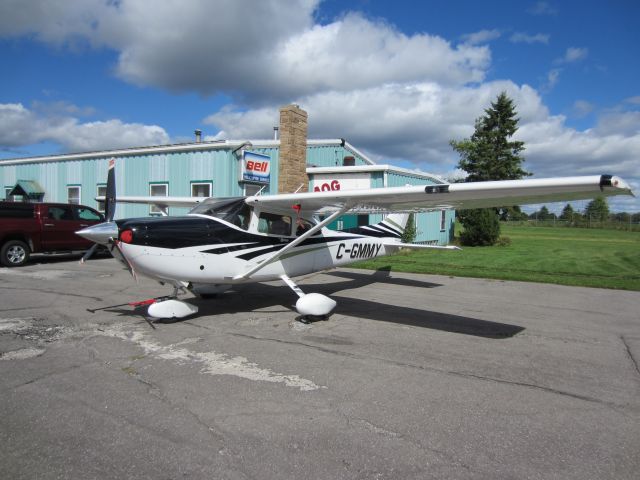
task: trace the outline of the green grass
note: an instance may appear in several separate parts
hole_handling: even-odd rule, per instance
[[[355,268],[377,269],[391,266],[392,271],[536,282],[592,287],[632,290],[640,290],[640,233],[611,230],[517,226],[501,225],[501,235],[511,238],[512,243],[508,246],[478,247],[464,247],[463,251],[441,251],[433,250],[401,252],[397,255],[356,263]]]

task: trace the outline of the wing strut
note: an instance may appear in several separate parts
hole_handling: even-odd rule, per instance
[[[269,264],[276,260],[288,251],[295,247],[308,238],[317,232],[350,209],[351,207],[345,204],[338,210],[311,228],[281,249],[266,259],[255,265],[247,271],[235,277],[234,280],[237,280],[249,277]]]

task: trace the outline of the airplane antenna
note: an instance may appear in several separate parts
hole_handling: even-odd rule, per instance
[[[260,196],[265,188],[267,187],[266,183],[265,185],[263,185],[260,189],[255,195],[256,196]]]
[[[294,193],[297,193],[304,187],[304,183],[302,183],[295,191]]]

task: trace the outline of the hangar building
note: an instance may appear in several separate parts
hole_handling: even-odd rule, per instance
[[[296,105],[288,105],[280,109],[279,138],[263,140],[242,140],[202,141],[198,130],[194,142],[179,144],[13,159],[0,161],[0,181],[6,199],[71,203],[79,203],[103,210],[103,206],[94,199],[105,194],[108,163],[111,158],[116,158],[116,194],[123,196],[215,196],[220,197],[253,195],[260,191],[262,195],[309,190],[343,190],[444,183],[438,176],[377,164],[343,139],[307,140],[307,113]],[[417,243],[446,244],[453,239],[454,210],[447,210],[416,214]],[[121,203],[117,205],[116,218],[135,217],[162,214],[156,207]],[[338,229],[380,221],[380,215],[348,215],[340,218],[332,227]],[[169,208],[169,215],[185,214],[187,209]]]

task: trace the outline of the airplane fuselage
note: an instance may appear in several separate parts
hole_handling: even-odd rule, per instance
[[[399,232],[372,230],[365,232],[375,236],[366,235],[363,228],[350,231],[334,231],[324,228],[263,267],[248,279],[241,275],[256,265],[268,260],[273,254],[295,240],[297,236],[283,235],[272,235],[246,231],[239,227],[223,220],[199,215],[189,215],[184,217],[144,218],[118,221],[120,248],[135,272],[163,281],[173,283],[177,281],[189,284],[233,284],[274,280],[284,275],[293,277],[348,264],[361,260],[389,255],[384,243],[399,242]]]

